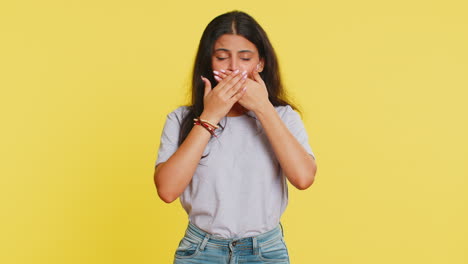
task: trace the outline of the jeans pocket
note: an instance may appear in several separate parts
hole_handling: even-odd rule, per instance
[[[199,248],[200,242],[195,241],[190,239],[186,237],[183,237],[178,246],[175,253],[175,258],[185,258],[183,259],[192,258],[199,254]]]
[[[283,238],[279,238],[274,240],[275,241],[268,242],[262,245],[260,245],[259,254],[259,258],[264,261],[289,263],[289,257],[287,248]]]

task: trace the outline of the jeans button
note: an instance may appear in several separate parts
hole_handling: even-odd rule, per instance
[[[232,245],[235,246],[236,246],[236,243],[238,242],[233,242]]]

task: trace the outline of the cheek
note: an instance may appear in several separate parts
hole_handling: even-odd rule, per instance
[[[254,62],[242,63],[242,62],[237,65],[240,67],[238,67],[240,71],[247,71],[249,76],[251,77],[253,73],[256,69],[258,62]],[[216,59],[212,59],[212,69],[217,71],[230,69],[230,65],[229,60],[220,61]]]
[[[250,78],[253,78],[253,74],[256,70],[256,68],[257,64],[255,63],[250,65],[249,65],[247,69],[244,69],[250,74],[248,74]]]
[[[221,61],[214,59],[212,61],[212,69],[215,70],[219,71],[219,70],[223,69],[227,69],[227,65],[224,64],[226,64],[225,61]]]

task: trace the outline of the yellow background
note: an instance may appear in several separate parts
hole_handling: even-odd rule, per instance
[[[465,1],[361,1],[170,1],[45,1],[3,1],[0,5],[1,169],[0,196],[0,263],[171,263],[174,252],[186,228],[187,217],[178,200],[169,205],[159,200],[153,182],[153,169],[166,114],[187,101],[188,83],[195,52],[203,29],[216,15],[236,9],[248,12],[265,28],[278,54],[286,86],[303,111],[303,118],[319,165],[315,183],[307,191],[298,191],[290,184],[290,202],[282,220],[292,263],[347,264],[441,263],[468,264],[468,123],[466,102],[468,98],[468,7]]]

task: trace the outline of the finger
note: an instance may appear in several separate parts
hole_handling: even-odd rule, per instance
[[[228,76],[224,79],[221,79],[221,81],[219,81],[219,89],[218,87],[214,87],[218,90],[224,92],[226,88],[230,88],[233,84],[234,81],[234,83],[238,81],[238,76],[240,75],[239,70],[235,70],[232,74]],[[217,77],[217,79],[219,78],[220,80],[220,77]]]
[[[217,71],[213,71],[214,74],[217,75],[222,79],[223,79],[232,74],[235,71],[220,69],[222,70]]]
[[[241,79],[240,81],[235,84],[235,85],[230,88],[226,90],[226,95],[229,99],[230,98],[235,95],[238,91],[246,85],[247,75],[246,73]]]
[[[232,103],[236,102],[241,99],[244,94],[245,94],[247,90],[247,86],[244,86],[243,88],[238,91],[235,95],[230,98],[232,99],[230,99]]]
[[[228,74],[218,71],[213,71],[215,77],[216,79],[216,76],[222,79],[226,78],[228,75]]]
[[[253,74],[254,80],[264,85],[265,85],[265,84],[258,71],[258,70],[254,71]]]
[[[245,80],[247,76],[247,72],[245,71],[241,73],[243,74],[238,74],[240,73],[235,71],[233,75],[231,75],[231,76],[236,75],[227,83],[226,84],[221,90],[225,93],[233,87],[239,82],[241,81],[245,81]],[[224,80],[227,80],[230,76],[227,76],[229,77]]]
[[[240,72],[240,70],[235,70],[237,71],[232,72],[232,74],[228,75],[226,78],[222,79],[218,76],[217,77],[215,76],[218,81],[219,79],[220,85],[221,83],[220,89],[222,89],[222,87],[223,87],[230,81],[237,76]]]
[[[210,81],[206,78],[202,76],[201,77],[202,81],[205,83],[204,96],[205,96],[212,90]]]
[[[234,72],[230,70],[226,70],[222,69],[219,71],[227,75],[233,74],[231,73]]]

